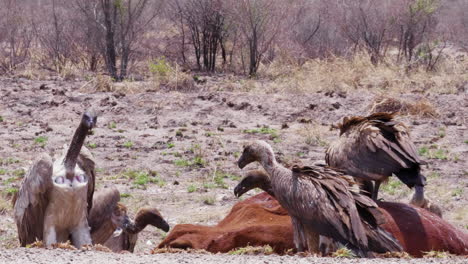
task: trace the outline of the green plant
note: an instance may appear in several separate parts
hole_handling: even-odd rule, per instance
[[[272,247],[268,245],[264,245],[266,246],[255,246],[257,247],[250,246],[234,249],[228,252],[229,255],[244,255],[248,254],[255,255],[262,254],[269,255],[274,253],[272,252],[274,252]]]
[[[13,171],[13,175],[17,178],[21,178],[24,177],[25,173],[26,173],[24,169],[20,168],[22,169],[17,169]]]
[[[400,190],[402,185],[401,181],[400,181],[394,177],[390,177],[389,181],[381,187],[381,189],[391,195],[395,195],[397,192],[397,190]]]
[[[8,165],[18,163],[21,161],[19,159],[12,157],[8,157],[10,158],[2,159],[0,157],[0,165]]]
[[[42,147],[44,147],[47,143],[48,138],[44,136],[38,136],[40,137],[36,137],[34,140],[34,143]]]
[[[181,159],[179,160],[175,160],[174,163],[176,166],[182,167],[186,167],[191,165],[191,163],[187,160]]]
[[[149,70],[153,75],[157,75],[159,77],[167,77],[170,72],[171,72],[172,68],[169,63],[168,63],[164,57],[161,57],[149,63]]]
[[[453,197],[457,197],[458,195],[458,197],[462,195],[464,191],[464,189],[462,188],[455,188],[457,189],[453,190],[452,195]]]
[[[434,171],[430,173],[428,177],[433,179],[437,179],[440,178],[440,174],[437,172]]]
[[[133,197],[128,193],[121,193],[120,196],[122,198],[126,198]]]
[[[270,128],[266,126],[263,126],[263,127],[255,129],[247,129],[243,131],[244,133],[253,134],[269,134],[271,139],[274,140],[279,137],[278,132],[276,129]]]
[[[5,175],[7,171],[6,169],[0,168],[0,175]]]
[[[188,193],[191,193],[196,191],[197,189],[198,188],[194,185],[192,184],[188,186],[187,189]]]
[[[92,149],[95,149],[97,146],[97,144],[95,143],[88,143],[87,146]]]
[[[425,252],[424,253],[423,257],[426,258],[446,258],[450,256],[451,255],[447,252],[441,251],[437,251],[434,250]]]
[[[215,197],[213,196],[205,196],[203,199],[203,203],[207,205],[213,205],[215,202]]]
[[[193,160],[192,159],[192,164],[198,166],[203,167],[205,166],[207,162],[200,156],[195,156]]]
[[[111,129],[115,129],[117,127],[115,122],[112,121],[108,123],[108,128]]]
[[[207,182],[209,183],[204,183],[203,186],[203,188],[207,189],[211,189],[216,188],[216,185],[212,183],[211,183]]]
[[[0,122],[3,122],[4,120],[4,119],[1,115],[0,117]]]
[[[438,135],[440,138],[444,138],[446,135],[446,129],[444,128],[440,128],[439,131]]]
[[[9,187],[5,189],[5,193],[8,195],[13,195],[19,191],[18,188],[13,187]]]
[[[442,147],[436,145],[432,145],[429,147],[425,146],[421,147],[418,151],[419,155],[427,158],[432,159],[448,160],[449,158],[448,156],[449,152],[448,150]]]
[[[172,142],[168,142],[170,143],[167,143],[167,148],[172,148],[176,145]]]
[[[132,148],[134,144],[133,143],[132,141],[127,141],[123,143],[123,147],[130,148]]]
[[[340,248],[334,252],[332,254],[333,257],[342,258],[353,258],[357,256],[349,249],[345,247],[342,247]]]

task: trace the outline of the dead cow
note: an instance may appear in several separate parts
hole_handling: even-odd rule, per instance
[[[270,245],[274,249],[275,253],[282,254],[286,251],[294,248],[291,220],[287,213],[272,196],[266,193],[261,193],[234,205],[229,214],[216,226],[206,226],[187,224],[176,225],[169,234],[160,244],[158,248],[164,247],[204,249],[212,253],[227,252],[238,247]],[[397,238],[406,252],[415,257],[421,257],[425,252],[433,250],[438,251],[444,251],[459,255],[468,255],[468,234],[456,228],[441,218],[426,210],[407,204],[387,202],[378,202],[380,209],[384,214],[387,220],[383,228]]]

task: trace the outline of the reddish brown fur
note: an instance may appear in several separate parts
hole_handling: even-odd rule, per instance
[[[270,245],[276,253],[282,254],[289,249],[294,248],[291,221],[286,211],[279,204],[275,199],[266,193],[262,193],[238,203],[234,206],[229,214],[220,222],[215,226],[205,226],[186,224],[176,225],[165,239],[160,243],[159,248],[166,247],[204,249],[212,253],[223,252],[227,252],[235,248],[244,247],[248,245],[255,246]]]
[[[268,245],[272,246],[276,253],[282,254],[286,250],[294,248],[291,221],[287,213],[274,198],[264,192],[236,204],[228,215],[217,225],[213,227],[187,224],[176,225],[168,236],[158,247],[166,247],[204,249],[211,252],[227,252],[235,248],[244,247],[248,245],[257,246]],[[468,234],[456,228],[441,218],[424,209],[402,203],[378,202],[380,209],[384,214],[387,221],[383,226],[385,230],[389,232],[398,239],[405,251],[416,257],[421,257],[425,252],[433,250],[444,251],[459,255],[468,255]]]
[[[438,216],[424,209],[410,205],[398,203],[386,202],[378,202],[379,207],[386,217],[387,223],[384,224],[384,228],[399,240],[406,252],[415,257],[421,257],[425,252],[433,250],[438,251],[445,251],[459,255],[468,255],[468,234],[463,231],[456,228]]]

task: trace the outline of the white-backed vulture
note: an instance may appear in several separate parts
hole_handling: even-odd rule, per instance
[[[86,244],[91,244],[91,238],[87,218],[88,212],[92,206],[92,199],[94,191],[95,171],[95,165],[92,155],[86,148],[82,147],[86,136],[96,124],[97,116],[91,109],[83,114],[79,125],[74,134],[68,150],[65,148],[62,156],[53,162],[51,157],[47,154],[41,154],[34,163],[24,179],[14,202],[14,216],[18,231],[18,236],[22,247],[39,240],[43,240],[45,246],[49,247],[53,244],[66,241],[70,239],[73,245],[78,248]]]
[[[238,159],[238,165],[241,169],[250,163],[256,161],[260,163],[271,178],[271,185],[276,198],[281,205],[286,209],[293,220],[293,228],[302,228],[302,230],[294,231],[294,235],[303,233],[307,241],[311,236],[322,235],[328,237],[347,246],[360,256],[373,256],[372,252],[382,253],[392,251],[401,251],[402,247],[396,239],[379,227],[384,219],[373,200],[351,189],[350,185],[353,181],[351,177],[331,168],[318,166],[302,167],[295,166],[290,170],[277,163],[271,146],[263,141],[256,141],[245,146],[242,156]],[[294,221],[300,223],[294,226]]]
[[[120,192],[115,188],[109,188],[105,190],[97,192],[94,198],[93,206],[89,216],[89,224],[91,228],[91,233],[93,244],[100,244],[106,246],[114,252],[128,251],[133,252],[138,238],[138,233],[144,229],[148,225],[152,225],[166,232],[169,231],[169,224],[164,220],[159,211],[153,208],[143,208],[138,211],[134,222],[128,216],[126,206],[120,203]]]
[[[408,129],[404,124],[394,120],[394,113],[376,113],[365,117],[359,116],[345,117],[339,127],[340,131],[340,135],[339,139],[332,143],[326,151],[326,161],[329,166],[341,169],[347,174],[357,178],[363,185],[365,189],[375,201],[378,197],[379,185],[394,173],[404,184],[411,188],[415,187],[415,193],[411,203],[417,206],[422,206],[427,202],[424,197],[424,186],[426,183],[426,179],[421,173],[421,169],[420,165],[425,164],[419,157],[415,146],[411,140]],[[374,187],[371,181],[375,182]]]

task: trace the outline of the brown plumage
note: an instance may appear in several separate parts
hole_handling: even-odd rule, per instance
[[[14,203],[14,215],[21,247],[39,240],[44,240],[44,244],[48,247],[55,243],[64,242],[70,239],[75,247],[80,247],[85,244],[92,244],[87,219],[87,214],[91,207],[94,189],[95,173],[95,165],[91,152],[82,146],[87,134],[96,125],[97,115],[92,111],[88,111],[83,114],[80,124],[76,130],[69,148],[64,148],[64,154],[53,162],[51,157],[44,153],[39,156],[22,182],[20,189]]]
[[[348,174],[357,178],[365,186],[365,190],[372,194],[371,197],[376,201],[378,196],[379,185],[394,173],[404,184],[411,188],[415,187],[416,191],[412,201],[415,205],[421,206],[424,202],[424,194],[423,190],[426,180],[421,173],[420,165],[425,164],[419,157],[417,153],[416,148],[410,138],[408,128],[402,123],[394,120],[395,113],[376,113],[365,117],[359,116],[345,117],[339,127],[340,131],[340,135],[339,139],[332,143],[326,152],[326,161],[329,166],[338,168],[343,170]],[[375,186],[373,186],[371,181],[375,181]]]
[[[252,189],[259,188],[266,192],[275,198],[268,175],[264,171],[260,170],[249,170],[246,174],[241,180],[238,185],[234,188],[234,193],[236,197],[240,197],[245,193]]]
[[[301,223],[293,228],[304,228],[294,234],[303,234],[306,239],[310,239],[310,232],[329,237],[347,246],[361,256],[368,256],[375,252],[381,253],[391,251],[401,251],[401,245],[389,234],[379,227],[383,219],[380,214],[374,201],[350,188],[351,178],[336,170],[322,166],[300,167],[294,166],[292,170],[287,169],[276,162],[273,151],[268,143],[261,141],[255,141],[245,147],[243,153],[238,162],[240,169],[257,160],[271,177],[271,185],[274,193],[280,204],[286,209],[293,220]]]
[[[133,222],[128,216],[126,206],[119,202],[120,198],[120,194],[116,188],[109,188],[97,193],[94,198],[94,205],[90,213],[89,220],[92,239],[94,244],[100,244],[105,246],[115,252],[119,252],[123,250],[133,252],[138,238],[138,233],[142,231],[147,225],[152,225],[167,232],[169,230],[169,226],[158,211],[153,208],[143,208],[139,210]]]

